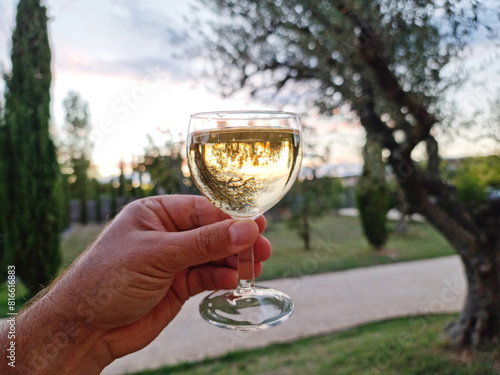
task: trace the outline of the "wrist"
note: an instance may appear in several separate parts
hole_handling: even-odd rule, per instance
[[[82,374],[99,374],[105,366],[109,364],[112,360],[106,350],[105,344],[102,338],[103,332],[93,327],[78,315],[74,314],[71,307],[67,307],[65,311],[61,311],[60,307],[51,301],[52,290],[16,317],[16,364],[13,374],[34,374],[41,375],[58,373],[75,375]],[[6,366],[12,371],[12,366]]]

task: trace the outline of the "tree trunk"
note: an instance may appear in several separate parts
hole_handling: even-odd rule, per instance
[[[474,347],[493,342],[497,342],[500,332],[500,280],[499,276],[500,256],[500,203],[491,202],[488,206],[477,212],[474,212],[457,200],[454,195],[444,184],[433,179],[426,181],[420,169],[415,169],[411,175],[400,181],[412,204],[448,241],[455,248],[463,263],[468,286],[466,301],[459,319],[452,323],[444,330],[450,345],[457,348]]]
[[[310,241],[310,232],[309,213],[309,209],[308,204],[306,199],[304,203],[304,207],[302,213],[302,236],[304,243],[304,249],[308,252],[311,248]]]
[[[445,330],[449,343],[456,347],[479,346],[486,343],[498,342],[500,334],[500,230],[500,201],[493,201],[472,216],[477,227],[473,238],[466,247],[457,249],[463,263],[468,284],[467,296],[459,318],[448,325]]]
[[[500,285],[498,275],[498,267],[493,266],[493,264],[498,264],[498,258],[492,263],[487,254],[493,254],[496,259],[499,252],[498,246],[491,244],[485,246],[481,248],[479,256],[471,258],[462,257],[468,283],[468,291],[464,306],[458,319],[452,322],[446,327],[444,332],[450,344],[455,347],[462,348],[470,346],[475,347],[488,342],[497,342],[499,337],[500,313],[499,305],[500,297]]]

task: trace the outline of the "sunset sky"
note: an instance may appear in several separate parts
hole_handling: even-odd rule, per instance
[[[77,91],[89,104],[95,147],[93,157],[94,163],[98,164],[103,175],[116,173],[117,162],[122,158],[129,160],[134,155],[141,155],[147,142],[146,134],[152,135],[160,143],[167,136],[163,133],[169,129],[176,138],[180,132],[185,138],[190,112],[230,109],[278,109],[295,110],[291,107],[284,108],[252,102],[244,97],[223,100],[214,92],[209,92],[197,77],[199,61],[182,60],[174,57],[179,48],[172,44],[170,30],[185,30],[187,25],[183,17],[190,14],[190,0],[168,0],[164,1],[146,0],[48,0],[47,3],[51,20],[49,26],[53,60],[53,79],[52,108],[54,133],[60,132],[64,116],[63,100],[70,90]],[[10,71],[10,55],[11,35],[14,25],[17,0],[0,0],[0,63],[4,71]],[[362,130],[357,126],[344,127],[330,122],[328,128],[344,133],[343,139],[350,139],[332,150],[333,161],[360,161],[359,148],[362,144]],[[497,92],[500,87],[500,74],[496,68],[489,70],[489,85],[484,91],[470,92],[464,96],[467,103],[480,100],[486,93]],[[447,145],[443,151],[445,155],[456,156],[466,150],[464,145],[455,142]],[[478,41],[478,50],[481,55],[474,58],[483,61],[493,53],[483,41]]]

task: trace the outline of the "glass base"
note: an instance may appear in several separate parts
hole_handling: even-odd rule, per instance
[[[252,331],[266,329],[272,327],[285,321],[290,317],[293,309],[293,302],[289,296],[277,290],[263,287],[256,286],[240,291],[236,290],[230,291],[217,291],[212,293],[202,300],[199,306],[200,313],[206,321],[216,326],[227,329]]]

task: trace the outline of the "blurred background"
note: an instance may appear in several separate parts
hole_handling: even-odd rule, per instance
[[[273,257],[267,263],[261,279],[277,279],[453,255],[457,254],[468,272],[469,293],[461,315],[440,317],[439,324],[427,324],[430,336],[414,351],[433,359],[403,373],[396,368],[383,373],[489,374],[498,371],[498,335],[500,331],[500,308],[482,298],[487,294],[500,301],[499,267],[500,137],[500,8],[497,1],[369,0],[322,1],[310,0],[271,1],[191,0],[182,1],[86,0],[2,0],[0,4],[0,66],[4,76],[0,88],[0,247],[3,269],[14,263],[18,272],[17,309],[79,256],[123,206],[132,200],[158,194],[199,194],[190,177],[185,158],[185,142],[190,113],[218,110],[261,109],[299,112],[304,128],[304,161],[298,182],[281,202],[268,213],[268,236],[273,244]],[[303,260],[326,247],[328,255],[310,268]],[[459,318],[445,336],[446,349],[436,339],[447,322]],[[0,304],[7,314],[6,284]],[[341,373],[369,373],[365,367]],[[431,341],[433,354],[426,353]]]

